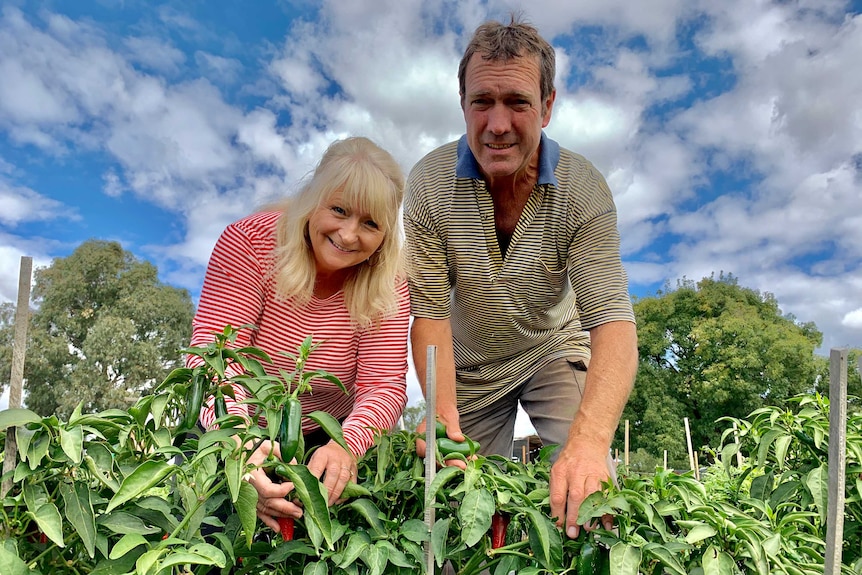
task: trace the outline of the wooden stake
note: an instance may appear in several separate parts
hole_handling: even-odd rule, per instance
[[[829,433],[828,452],[828,467],[829,473],[828,486],[826,547],[824,575],[837,575],[841,574],[844,517],[846,441],[847,399],[847,378],[848,364],[847,349],[832,349],[830,355]]]
[[[668,451],[664,449],[663,458],[663,470],[667,470],[668,466]]]
[[[10,381],[9,408],[17,408],[21,407],[23,391],[23,375],[27,341],[27,330],[30,316],[29,308],[32,268],[32,257],[22,255],[20,265],[14,340],[12,354],[12,363]],[[16,427],[9,427],[6,431],[5,458],[3,464],[3,475],[13,470],[17,464],[17,450]],[[12,486],[11,476],[0,485],[0,498],[4,498]]]
[[[425,383],[426,409],[426,438],[425,473],[425,503],[424,508],[425,522],[430,538],[425,542],[426,564],[426,575],[433,575],[435,571],[434,567],[435,563],[430,534],[435,522],[435,511],[430,494],[430,487],[436,475],[436,431],[435,427],[436,417],[436,346],[430,344],[427,348]]]
[[[688,417],[684,417],[684,423],[686,435],[689,460],[691,470],[695,470],[695,460],[693,451],[692,446],[691,434],[689,425],[689,421]]]

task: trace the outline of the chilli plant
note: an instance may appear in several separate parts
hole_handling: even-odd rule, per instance
[[[549,481],[553,446],[544,447],[535,461],[524,463],[497,456],[479,456],[472,441],[457,446],[437,440],[447,459],[464,457],[466,469],[440,466],[426,498],[424,461],[416,454],[417,433],[378,431],[374,446],[358,461],[356,482],[348,485],[340,502],[328,507],[325,487],[308,471],[300,424],[302,417],[312,417],[336,442],[344,443],[339,423],[321,411],[300,417],[300,403],[315,377],[341,383],[327,372],[306,369],[306,361],[316,346],[309,338],[291,355],[295,368],[270,377],[263,368],[272,359],[256,347],[234,348],[237,330],[228,326],[208,346],[182,350],[195,357],[194,367],[176,369],[156,390],[128,409],[86,414],[77,411],[65,422],[23,409],[0,410],[0,431],[15,425],[19,462],[10,476],[12,488],[3,499],[0,573],[169,575],[175,573],[402,575],[424,572],[429,551],[437,571],[447,564],[457,574],[651,574],[822,573],[824,546],[824,447],[828,438],[824,398],[802,399],[798,412],[759,410],[748,421],[736,420],[741,440],[719,448],[720,461],[731,462],[737,448],[747,455],[743,467],[715,465],[705,483],[670,471],[621,476],[618,483],[590,496],[580,508],[579,520],[589,525],[608,512],[616,516],[614,530],[583,530],[574,541],[563,536],[550,515]],[[273,477],[294,483],[293,495],[304,508],[303,517],[277,534],[256,519],[257,492],[244,478],[253,468],[248,458],[260,441],[278,441],[287,462],[268,460],[262,464]],[[848,422],[848,482],[843,573],[861,573],[860,545],[859,415]],[[249,399],[241,401],[263,427],[228,409],[235,400],[234,385],[244,385]],[[205,403],[214,405],[218,424],[207,431],[198,428],[196,415]],[[429,530],[424,520],[427,505],[434,506],[435,521]]]

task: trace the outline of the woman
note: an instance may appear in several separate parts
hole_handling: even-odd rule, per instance
[[[327,381],[313,380],[313,393],[300,396],[304,413],[323,409],[341,421],[349,453],[328,438],[306,417],[302,428],[309,444],[322,437],[322,445],[315,450],[307,467],[327,486],[330,503],[335,502],[356,472],[356,461],[373,442],[373,429],[393,429],[406,402],[407,340],[410,302],[401,263],[400,207],[404,188],[404,175],[391,155],[366,138],[356,137],[334,142],[325,152],[311,178],[298,194],[228,226],[217,242],[209,262],[193,327],[192,346],[205,346],[228,324],[236,327],[250,323],[258,329],[241,329],[235,346],[253,345],[269,353],[275,365],[266,367],[275,376],[280,368],[291,372],[296,365],[280,352],[295,353],[300,343],[310,334],[319,345],[310,356],[305,369],[322,369],[336,375],[349,391],[348,395]],[[258,517],[278,532],[278,517],[301,517],[302,509],[285,498],[293,487],[292,483],[274,484],[260,468],[248,479],[259,493]],[[270,453],[280,458],[278,445],[264,442],[249,459],[259,465]],[[215,418],[211,401],[201,413],[201,423],[210,428]],[[248,416],[248,407],[228,399],[228,412]],[[247,397],[245,389],[236,385],[237,402]],[[189,357],[189,367],[201,362],[200,358]]]

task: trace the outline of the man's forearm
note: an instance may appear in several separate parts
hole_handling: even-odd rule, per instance
[[[591,330],[591,357],[587,375],[584,396],[569,432],[569,443],[587,440],[605,450],[609,449],[621,415],[632,389],[638,365],[637,334],[635,325],[629,322],[619,321],[601,325]]]
[[[449,320],[434,320],[423,318],[414,318],[410,336],[414,364],[423,394],[427,397],[426,379],[427,371],[427,346],[432,345],[436,346],[436,377],[435,381],[437,412],[445,417],[448,415],[457,416],[457,401],[455,385],[455,378],[454,357],[451,327]]]

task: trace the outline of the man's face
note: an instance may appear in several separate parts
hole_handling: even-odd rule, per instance
[[[541,131],[549,122],[555,94],[551,94],[544,102],[541,98],[539,61],[537,57],[520,57],[506,62],[484,60],[481,54],[475,53],[467,64],[465,79],[465,92],[462,96],[462,106],[466,122],[468,143],[485,177],[492,183],[494,179],[511,177],[522,173],[533,161],[537,166]]]

